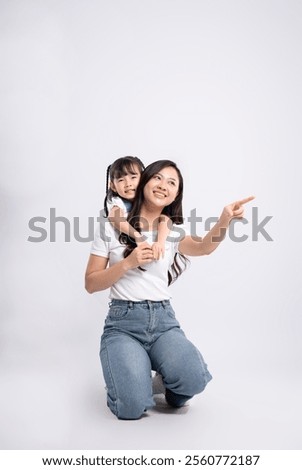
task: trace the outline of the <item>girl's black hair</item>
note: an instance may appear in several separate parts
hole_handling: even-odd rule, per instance
[[[144,165],[140,159],[136,157],[130,156],[125,156],[127,157],[122,157],[116,160],[110,165],[107,167],[106,176],[106,195],[104,201],[104,209],[105,217],[108,217],[108,212],[107,201],[110,201],[114,196],[118,196],[118,194],[112,190],[110,186],[110,182],[113,182],[114,178],[120,178],[128,174],[135,174],[135,167],[138,167],[140,173],[144,172]]]
[[[181,173],[177,166],[173,161],[167,160],[159,160],[147,166],[141,176],[141,178],[136,191],[136,195],[131,209],[128,215],[128,221],[137,231],[141,233],[140,220],[140,214],[142,205],[144,201],[144,188],[151,178],[158,173],[164,168],[169,167],[173,167],[177,172],[179,179],[179,186],[178,193],[174,201],[168,206],[164,207],[161,213],[168,216],[174,224],[178,225],[184,223],[182,207],[183,189],[183,178]],[[176,252],[171,269],[168,273],[168,285],[175,281],[186,268],[188,260],[185,256]],[[127,245],[124,251],[124,257],[129,256],[136,246],[135,241],[127,235],[122,233],[119,238],[120,242]],[[144,271],[141,267],[140,269]]]

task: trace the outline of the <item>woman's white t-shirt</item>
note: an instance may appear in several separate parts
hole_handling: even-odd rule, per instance
[[[127,271],[116,283],[111,286],[109,298],[114,299],[133,301],[149,300],[156,301],[166,300],[171,298],[168,287],[168,271],[173,263],[175,254],[178,252],[178,246],[179,242],[186,234],[185,225],[173,225],[165,245],[165,256],[159,260],[155,260],[149,264],[143,266],[144,271],[137,268]],[[104,218],[98,225],[92,245],[91,250],[91,254],[103,257],[109,259],[109,267],[124,259],[123,254],[126,246],[119,242],[119,232],[113,228],[108,219]],[[156,240],[157,232],[142,232],[147,237],[147,241],[151,245]]]

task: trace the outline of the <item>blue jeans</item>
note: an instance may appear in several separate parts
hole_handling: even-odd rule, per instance
[[[101,341],[100,357],[107,390],[107,403],[111,411],[120,419],[139,419],[144,412],[155,405],[152,393],[152,369],[161,374],[166,388],[166,399],[169,404],[176,407],[183,406],[185,402],[196,394],[202,392],[207,384],[212,378],[199,351],[186,337],[175,317],[175,314],[169,301],[146,301],[134,302],[115,299],[111,301]]]

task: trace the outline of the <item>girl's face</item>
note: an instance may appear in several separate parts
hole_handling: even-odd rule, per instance
[[[179,177],[177,172],[174,167],[169,166],[162,169],[151,178],[146,184],[144,188],[144,198],[147,203],[155,206],[159,208],[163,208],[169,205],[174,201],[178,194],[179,186]]]
[[[134,199],[135,195],[136,189],[140,180],[141,174],[137,165],[133,165],[133,172],[127,173],[119,178],[114,178],[110,185],[111,189],[124,199],[131,201]]]

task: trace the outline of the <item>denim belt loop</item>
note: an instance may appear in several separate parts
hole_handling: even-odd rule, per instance
[[[129,301],[128,303],[128,307],[131,309],[133,309],[133,304],[134,306],[133,301]]]

